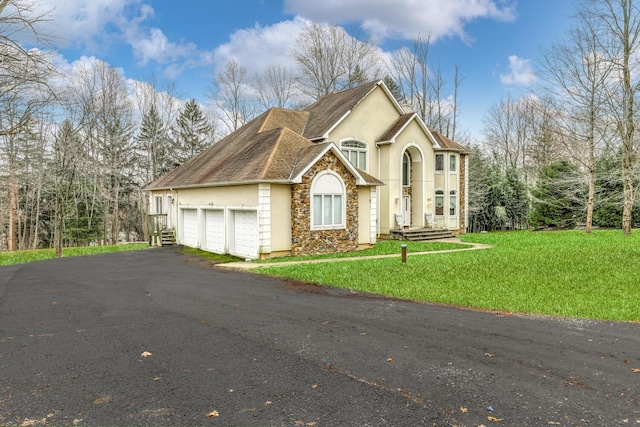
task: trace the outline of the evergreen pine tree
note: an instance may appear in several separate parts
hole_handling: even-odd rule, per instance
[[[207,147],[210,143],[211,126],[208,120],[203,114],[197,101],[194,98],[186,103],[177,120],[178,130],[178,137],[176,153],[176,161],[181,164],[197,154]]]

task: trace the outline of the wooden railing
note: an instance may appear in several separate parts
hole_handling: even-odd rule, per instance
[[[167,229],[167,214],[148,214],[148,227],[149,241],[150,245],[157,245],[160,241],[162,231]]]

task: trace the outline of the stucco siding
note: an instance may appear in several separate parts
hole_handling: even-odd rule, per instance
[[[371,241],[371,201],[371,191],[370,187],[362,186],[358,188],[358,196],[359,200],[358,205],[358,227],[359,225],[358,237],[360,245],[375,243]]]
[[[291,219],[291,185],[279,185],[271,184],[271,248],[273,252],[290,251],[291,249],[292,224]]]
[[[249,185],[243,185],[224,187],[215,187],[188,189],[178,190],[178,204],[192,206],[208,205],[217,206],[253,206],[257,208],[259,200],[258,187],[257,183]]]

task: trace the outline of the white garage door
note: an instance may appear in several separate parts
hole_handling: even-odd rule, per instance
[[[224,210],[205,210],[205,242],[204,249],[210,251],[217,253],[224,253],[225,246],[224,237],[225,236],[224,229]]]
[[[242,256],[249,258],[257,258],[258,254],[258,236],[257,211],[235,211],[234,216],[234,244],[233,255]]]
[[[182,238],[181,244],[192,247],[197,247],[198,243],[198,230],[197,213],[197,209],[182,209]]]

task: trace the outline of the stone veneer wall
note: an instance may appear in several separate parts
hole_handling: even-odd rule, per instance
[[[291,252],[292,256],[328,253],[348,252],[358,249],[359,245],[358,226],[358,190],[355,177],[330,150],[308,171],[304,175],[301,183],[292,185],[292,239]],[[326,170],[332,170],[341,176],[346,186],[346,229],[324,230],[311,230],[311,184],[316,174]]]
[[[460,181],[459,190],[459,233],[464,233],[466,229],[465,216],[466,218],[466,190],[465,181],[467,172],[465,166],[466,159],[467,155],[460,153],[459,171],[460,169],[459,177]]]

